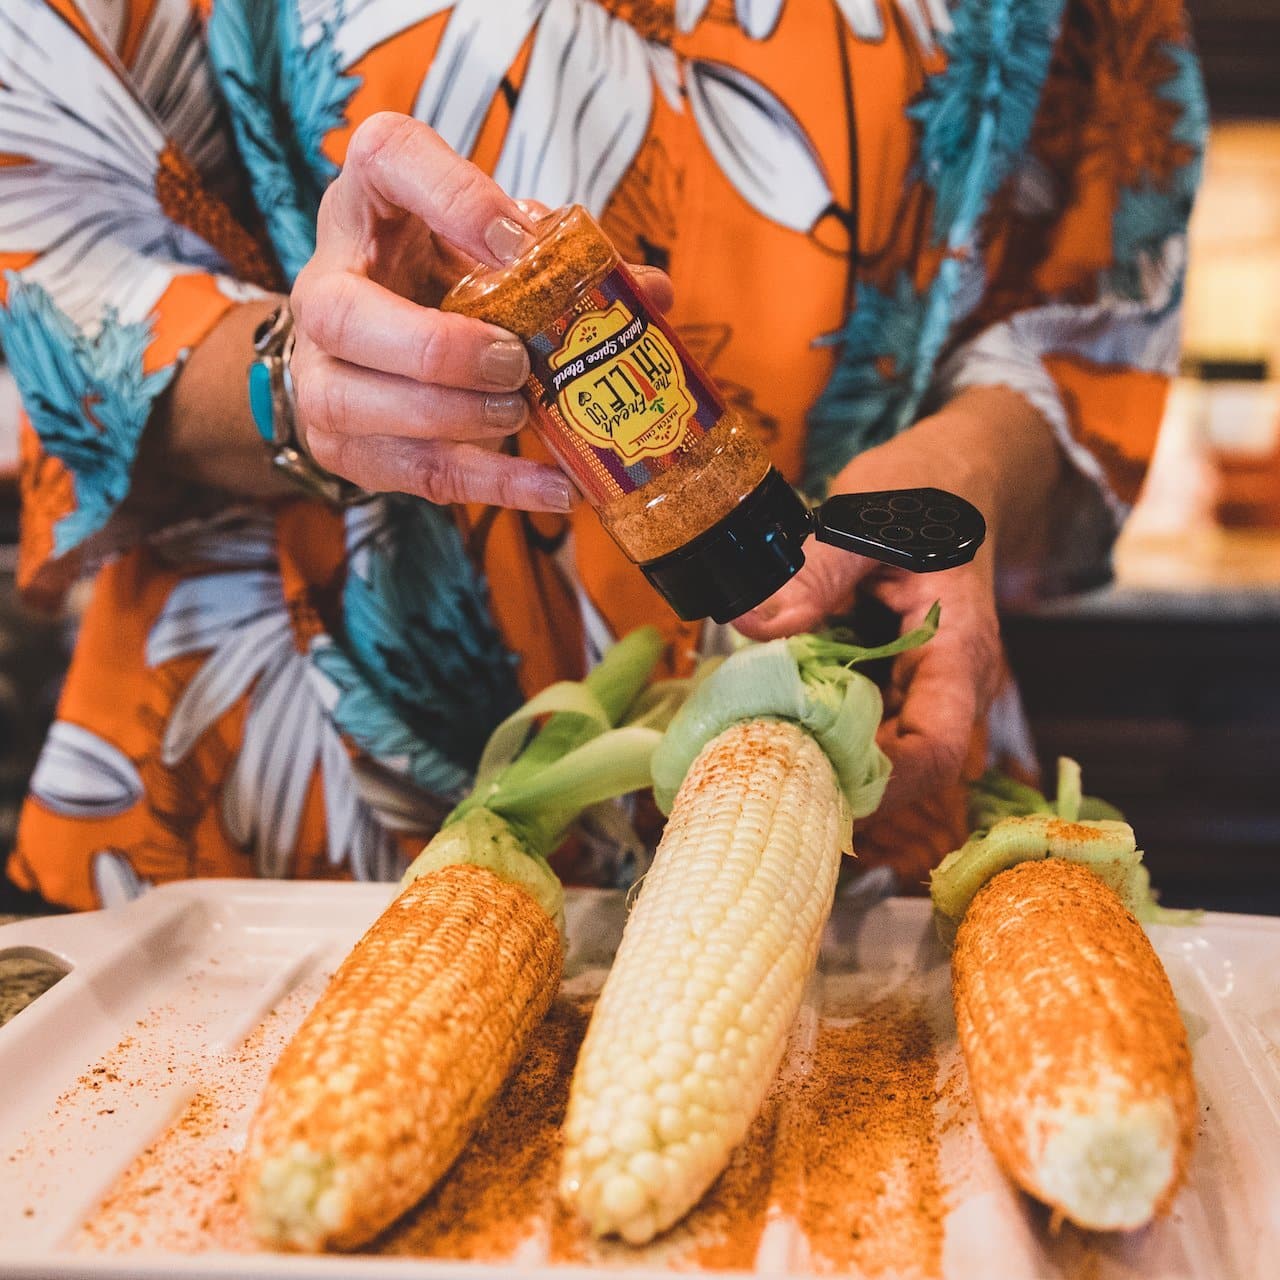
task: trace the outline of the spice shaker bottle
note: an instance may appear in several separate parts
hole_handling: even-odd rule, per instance
[[[441,307],[506,328],[526,342],[533,372],[525,389],[533,426],[555,459],[592,504],[609,533],[682,618],[726,622],[759,605],[804,564],[802,545],[807,536],[922,572],[971,560],[986,531],[981,515],[968,502],[935,489],[835,496],[813,512],[769,461],[766,451],[736,411],[730,408],[663,316],[651,307],[608,237],[585,209],[575,204],[537,221],[534,241],[522,255],[502,269],[479,266],[454,285]]]

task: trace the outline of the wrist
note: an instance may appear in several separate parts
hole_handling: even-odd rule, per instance
[[[939,486],[950,488],[978,506],[987,518],[992,535],[1001,532],[1021,538],[1029,528],[1042,524],[1062,475],[1064,459],[1049,422],[1018,393],[1004,386],[965,388],[939,410],[902,433],[899,439],[911,442],[912,464]]]
[[[277,304],[280,298],[256,298],[231,306],[181,363],[170,389],[158,400],[143,437],[139,466],[158,483],[157,499],[167,502],[175,499],[174,478],[190,484],[191,490],[258,500],[271,500],[292,495],[296,490],[271,463],[252,418],[244,384],[255,329]]]
[[[288,301],[284,301],[261,322],[254,334],[253,345],[255,356],[248,369],[248,394],[252,417],[276,469],[288,477],[298,489],[333,506],[344,507],[368,500],[369,495],[344,479],[322,469],[314,460],[304,443],[299,429],[290,363],[294,347],[294,324]]]

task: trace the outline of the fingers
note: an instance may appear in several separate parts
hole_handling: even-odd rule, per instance
[[[297,416],[307,446],[314,454],[318,434],[344,434],[353,436],[400,435],[418,439],[495,440],[516,431],[527,421],[528,405],[520,392],[484,392],[431,385],[337,361],[318,352],[293,367]]]
[[[637,265],[630,268],[648,303],[660,312],[667,312],[674,303],[674,289],[671,281],[665,272],[658,268],[644,265]]]
[[[342,171],[322,200],[317,243],[327,244],[335,231],[358,247],[374,241],[380,225],[407,212],[472,257],[495,266],[510,262],[528,244],[531,219],[488,175],[456,153],[428,125],[397,113],[379,112],[365,119],[352,135]]]
[[[822,626],[829,616],[847,607],[859,582],[876,568],[875,562],[810,541],[806,548],[806,563],[795,576],[763,604],[734,621],[733,626],[750,639],[765,640],[802,633]]]
[[[566,478],[555,468],[470,445],[440,440],[414,440],[399,436],[353,436],[345,434],[318,433],[311,442],[316,461],[324,468],[345,476],[366,490],[400,492],[415,495],[439,504],[474,502],[532,511],[567,512],[572,504],[572,491]]]
[[[364,277],[347,271],[313,271],[310,267],[300,274],[291,298],[297,330],[326,355],[355,365],[446,387],[508,391],[518,390],[530,376],[527,352],[518,339],[505,330],[462,315],[421,307]]]
[[[531,220],[535,222],[549,215],[553,211],[548,205],[538,200],[526,198],[521,198],[516,200],[517,205]]]
[[[877,739],[894,766],[883,807],[895,808],[959,780],[981,709],[975,675],[966,658],[943,646],[933,650],[937,638],[924,647],[904,680],[904,689],[900,711],[883,724]],[[900,662],[917,655],[904,655]]]
[[[977,607],[976,602],[961,596],[948,614],[949,603],[944,601],[942,622],[936,636],[925,645],[896,659],[886,701],[889,714],[878,735],[878,741],[895,766],[883,806],[890,809],[957,782],[961,776],[978,722],[988,709],[1003,670],[995,611]],[[908,630],[923,618],[924,606],[904,615],[902,629]]]

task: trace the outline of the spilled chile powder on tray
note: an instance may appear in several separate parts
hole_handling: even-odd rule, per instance
[[[684,1270],[750,1270],[764,1229],[771,1179],[771,1154],[779,1100],[772,1095],[723,1176],[686,1220],[647,1249],[636,1250],[615,1241],[593,1241],[585,1227],[556,1203],[562,1149],[560,1127],[567,1107],[570,1081],[591,1012],[592,999],[562,997],[555,1002],[522,1061],[464,1153],[433,1193],[365,1250],[386,1255],[499,1262],[511,1259],[525,1242],[541,1236],[536,1252],[552,1263],[659,1266]]]
[[[569,1081],[590,1013],[589,999],[556,999],[543,1022],[531,1038],[530,1047],[464,1151],[435,1190],[362,1252],[400,1256],[499,1261],[509,1257],[524,1240],[536,1234],[555,1193],[560,1145],[559,1128],[567,1103]]]
[[[590,997],[559,997],[471,1143],[432,1194],[361,1253],[503,1263],[518,1257],[528,1262],[712,1272],[752,1271],[769,1218],[781,1209],[805,1232],[811,1269],[931,1277],[940,1269],[943,1212],[934,1111],[936,1063],[931,1035],[920,1006],[897,996],[874,1002],[849,1019],[822,1022],[805,1074],[784,1072],[725,1172],[684,1222],[643,1250],[595,1239],[558,1205],[556,1193],[562,1149],[560,1131],[574,1065],[590,1014]],[[257,1252],[235,1190],[238,1141],[273,1062],[318,990],[296,990],[240,1048],[209,1063],[195,1097],[167,1130],[140,1154],[78,1234],[78,1252]]]
[[[560,1134],[574,1065],[590,1017],[591,999],[560,997],[534,1039],[530,1049],[469,1146],[434,1193],[369,1248],[376,1253],[499,1262],[510,1259],[524,1242],[543,1236],[535,1255],[553,1264],[741,1272],[753,1269],[772,1206],[788,1213],[806,1235],[812,1270],[933,1277],[940,1274],[944,1215],[935,1113],[937,1062],[931,1030],[921,1004],[898,996],[877,1000],[852,1019],[823,1022],[803,1080],[776,1084],[726,1170],[686,1219],[641,1250],[613,1240],[595,1240],[555,1199],[563,1143]]]
[[[932,1033],[921,1004],[892,995],[866,1006],[851,1020],[827,1020],[821,1023],[809,1073],[794,1092],[792,1116],[776,1159],[789,1175],[784,1182],[784,1204],[807,1238],[812,1270],[823,1272],[850,1271],[870,1276],[897,1274],[932,1278],[941,1272],[945,1206],[940,1177],[939,1142],[935,1115],[937,1062]]]
[[[171,1124],[137,1155],[82,1226],[73,1241],[75,1252],[117,1254],[160,1251],[188,1254],[214,1249],[245,1254],[258,1249],[235,1189],[240,1156],[236,1136],[244,1132],[271,1067],[323,986],[323,977],[312,976],[288,994],[237,1048],[194,1059],[160,1040],[140,1022],[138,1037],[126,1037],[95,1070],[112,1063],[133,1095],[155,1090],[156,1081],[187,1082],[195,1091]]]

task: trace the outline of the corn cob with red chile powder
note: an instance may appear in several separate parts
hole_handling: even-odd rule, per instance
[[[476,788],[408,870],[402,891],[351,951],[276,1064],[254,1120],[239,1182],[253,1231],[268,1245],[292,1249],[355,1248],[377,1234],[424,1196],[462,1150],[559,989],[563,958],[563,890],[545,859],[582,808],[648,785],[650,755],[661,735],[657,728],[635,723],[614,729],[642,691],[662,651],[657,631],[645,627],[618,643],[584,682],[552,686],[496,729],[478,766]],[[661,721],[668,709],[654,702],[645,718]],[[551,716],[530,740],[537,719]]]
[[[1176,920],[1187,915],[1155,909],[1131,829],[1116,817],[1082,819],[1078,767],[1064,760],[1058,804],[1004,817],[952,855],[933,874],[933,896],[949,935],[954,928],[953,997],[958,1032],[984,1137],[1001,1166],[1018,1185],[1079,1226],[1100,1231],[1139,1228],[1169,1207],[1185,1177],[1194,1142],[1196,1098],[1188,1040],[1167,975],[1136,914]]]

